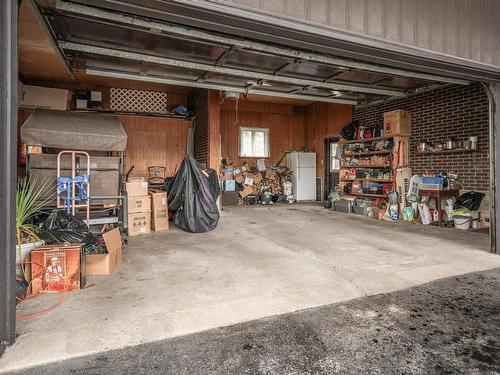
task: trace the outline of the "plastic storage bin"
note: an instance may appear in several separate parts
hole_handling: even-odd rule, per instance
[[[339,200],[333,202],[333,207],[332,207],[334,211],[346,213],[352,213],[353,211],[353,203],[355,202],[348,200]]]

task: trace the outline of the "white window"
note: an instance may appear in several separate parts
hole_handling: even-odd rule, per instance
[[[257,128],[239,127],[239,157],[258,157],[265,158],[269,157],[269,128]]]
[[[338,144],[337,142],[334,142],[330,143],[330,155],[331,159],[330,164],[330,171],[333,172],[338,171],[340,168],[339,149]]]

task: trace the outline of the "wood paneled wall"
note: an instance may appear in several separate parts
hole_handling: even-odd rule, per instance
[[[236,102],[232,100],[227,100],[221,104],[220,121],[221,143],[221,157],[231,157],[236,164],[246,161],[252,164],[255,158],[239,158],[238,154],[239,136],[239,127],[246,127],[269,128],[269,139],[270,155],[268,159],[268,165],[273,165],[279,161],[285,150],[302,150],[305,146],[305,136],[306,132],[305,127],[305,111],[303,108],[290,105],[239,101],[238,106],[238,117],[235,108]]]
[[[324,177],[324,149],[325,139],[334,137],[338,137],[341,129],[352,121],[353,111],[353,107],[348,105],[328,103],[316,103],[309,105],[306,109],[306,143],[308,150],[312,151],[317,153],[317,177]]]
[[[179,167],[187,151],[188,130],[192,125],[191,121],[176,119],[168,119],[148,117],[132,116],[121,116],[120,120],[128,136],[128,142],[125,154],[125,173],[133,164],[135,167],[132,176],[141,176],[148,177],[148,166],[165,166],[167,169],[167,175],[172,176]]]

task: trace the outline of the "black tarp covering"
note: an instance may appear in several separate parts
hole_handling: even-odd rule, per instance
[[[176,175],[165,183],[165,189],[168,193],[168,205],[169,211],[175,212],[174,217],[174,224],[178,227],[186,231],[196,233],[208,232],[216,228],[219,218],[219,212],[216,203],[216,201],[220,193],[217,180],[217,174],[209,174],[213,178],[208,178],[203,172],[201,167],[197,161],[192,157],[188,155],[184,159]],[[215,184],[213,180],[215,175]]]

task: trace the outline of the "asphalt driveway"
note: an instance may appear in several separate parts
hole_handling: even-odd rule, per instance
[[[159,374],[421,374],[500,374],[500,268],[436,281],[417,287],[272,317],[166,340],[134,346],[21,371],[12,374]]]

